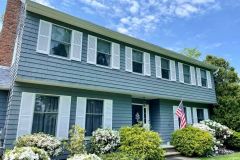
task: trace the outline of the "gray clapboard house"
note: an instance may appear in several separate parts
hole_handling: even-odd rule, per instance
[[[69,129],[73,125],[77,124],[86,129],[86,137],[91,136],[92,132],[98,128],[107,128],[118,129],[123,126],[133,125],[141,121],[147,127],[161,135],[164,143],[168,143],[172,132],[179,128],[179,121],[175,114],[176,108],[183,98],[188,125],[209,118],[211,108],[216,102],[216,96],[213,78],[213,73],[216,69],[215,67],[143,41],[105,28],[39,4],[31,1],[27,1],[22,4],[22,8],[10,72],[11,84],[8,93],[0,90],[0,104],[1,110],[0,126],[3,130],[3,148],[12,147],[16,138],[22,135],[38,132],[48,133],[60,138],[67,138]]]

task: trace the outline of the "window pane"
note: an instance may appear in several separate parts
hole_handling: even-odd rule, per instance
[[[143,64],[142,63],[134,62],[133,60],[133,72],[139,73],[143,73]]]
[[[86,122],[85,126],[86,132],[86,136],[91,136],[93,131],[94,131],[99,128],[102,128],[103,109],[103,100],[94,100],[88,99],[87,101],[86,118]]]
[[[201,69],[201,76],[202,86],[206,87],[207,85],[207,78],[206,71]]]
[[[161,58],[161,68],[166,69],[170,70],[168,69],[170,69],[169,63],[169,60]]]
[[[184,83],[190,83],[190,66],[186,65],[183,65],[184,81]]]
[[[132,57],[134,62],[136,62],[143,63],[143,53],[139,51],[133,50]]]
[[[97,64],[105,66],[110,66],[110,55],[101,53],[98,52],[97,55]]]
[[[170,78],[169,73],[170,75],[170,71],[165,69],[162,69],[162,78],[167,79],[169,79]]]
[[[57,26],[53,25],[52,28],[52,39],[58,41],[63,42],[70,43],[71,35],[71,31],[67,29]]]
[[[34,133],[42,132],[48,134],[55,135],[56,130],[56,126],[58,113],[58,109],[59,97],[37,95],[36,97],[35,104],[33,120],[32,131]]]
[[[111,54],[111,43],[100,39],[98,39],[97,42],[97,52],[99,52],[107,54]]]
[[[198,124],[199,122],[204,120],[204,114],[203,109],[197,109],[197,112]]]
[[[70,45],[68,44],[63,43],[56,41],[52,40],[51,43],[51,47],[50,54],[59,56],[64,57],[69,57],[69,55]]]

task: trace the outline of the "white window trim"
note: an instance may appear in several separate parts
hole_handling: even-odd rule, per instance
[[[208,83],[207,74],[207,70],[202,68],[200,68],[200,74],[201,82],[201,86],[198,87],[209,89],[210,89],[212,88],[208,88]],[[206,86],[203,86],[202,83],[202,75],[201,70],[204,70],[206,73]]]
[[[134,48],[132,48],[132,72],[130,72],[137,75],[142,75],[142,76],[146,76],[144,75],[144,51],[142,51]],[[142,73],[135,72],[133,71],[133,51],[135,50],[135,51],[137,51],[142,53],[143,62],[142,62]],[[151,68],[150,68],[150,72],[151,72]],[[150,53],[149,54],[150,54]],[[151,67],[151,66],[150,66]]]
[[[191,83],[191,66],[187,64],[183,63],[182,62],[183,66],[183,84],[185,84],[193,86]],[[189,66],[189,72],[190,74],[189,73],[190,79],[190,83],[186,83],[184,79],[184,65]]]
[[[163,78],[162,75],[161,73],[161,78],[163,80],[172,81],[171,78],[171,69],[170,64],[171,66],[170,61],[170,59],[163,57],[161,57],[160,62],[161,60],[161,65],[162,65],[162,59],[164,59],[169,61],[169,79]],[[163,70],[162,66],[161,67],[161,72],[162,74],[162,68]]]
[[[112,67],[112,42],[108,40],[102,38],[96,37],[96,57],[95,66],[106,68],[110,69],[114,69]],[[97,47],[98,43],[98,39],[99,39],[103,41],[109,42],[110,44],[110,54],[111,58],[110,56],[110,62],[109,66],[105,66],[103,65],[97,64],[97,56],[98,52]]]

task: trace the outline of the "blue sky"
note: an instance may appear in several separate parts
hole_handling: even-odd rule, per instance
[[[43,4],[97,24],[135,37],[160,46],[166,48],[179,52],[185,47],[198,48],[202,53],[202,60],[207,54],[211,54],[228,59],[240,74],[240,0],[34,0]],[[0,13],[1,15],[4,11],[6,0],[0,0]]]

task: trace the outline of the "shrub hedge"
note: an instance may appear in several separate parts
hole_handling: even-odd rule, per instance
[[[240,151],[240,132],[233,132],[233,133],[230,138],[228,138],[225,145],[227,146],[227,148],[238,151]]]
[[[124,153],[129,154],[135,158],[137,159],[152,160],[162,160],[164,156],[164,152],[162,148],[160,148],[161,140],[159,134],[155,132],[151,131],[149,131],[141,127],[137,126],[132,126],[134,127],[124,127],[120,129],[120,137],[121,141],[120,144],[121,144],[119,149]]]
[[[211,152],[214,145],[213,138],[213,136],[209,133],[206,131],[204,131],[194,127],[189,126],[185,128],[180,130],[175,131],[172,135],[171,142],[172,146],[173,144],[179,152],[186,156],[202,156],[206,155]]]

